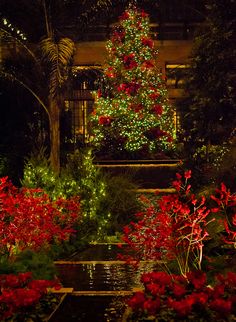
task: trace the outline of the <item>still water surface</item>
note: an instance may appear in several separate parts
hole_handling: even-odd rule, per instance
[[[146,262],[140,263],[138,268],[137,268],[130,264],[122,263],[117,258],[118,254],[126,252],[128,251],[123,248],[118,248],[117,245],[93,245],[88,249],[71,257],[69,261],[73,261],[77,264],[63,264],[57,265],[58,274],[64,287],[73,287],[75,291],[92,291],[90,290],[99,291],[131,290],[137,287],[141,287],[140,280],[140,276],[142,273],[156,269],[157,265],[151,262]]]
[[[130,291],[134,288],[141,287],[140,280],[140,275],[145,272],[153,270],[158,266],[153,263],[141,263],[138,269],[133,266],[120,261],[116,256],[121,253],[128,253],[124,246],[121,250],[117,245],[98,244],[100,245],[92,245],[87,249],[72,256],[68,260],[72,264],[57,264],[58,275],[64,287],[73,287],[75,292],[74,295],[67,295],[64,301],[56,313],[52,318],[50,322],[116,322],[122,321],[122,315],[126,307],[125,300],[128,296],[121,296],[118,292],[116,296],[97,296],[96,291],[118,291]],[[76,295],[76,291],[90,291],[92,295]]]

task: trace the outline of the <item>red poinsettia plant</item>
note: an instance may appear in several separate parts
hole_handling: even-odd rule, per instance
[[[80,220],[80,204],[78,198],[65,199],[60,198],[55,201],[51,201],[48,195],[42,189],[18,189],[5,177],[0,179],[0,254],[10,257],[19,252],[27,248],[37,250],[50,244],[68,239],[70,235],[74,233],[73,225]]]
[[[0,274],[0,320],[3,321],[7,320],[11,317],[11,321],[17,321],[17,317],[19,317],[23,314],[24,318],[26,313],[33,309],[34,305],[35,305],[49,292],[48,289],[51,288],[59,289],[60,285],[57,280],[50,281],[48,280],[36,280],[32,278],[32,272],[24,272],[26,273],[12,274]],[[12,318],[16,315],[16,319]],[[19,320],[23,320],[19,318]]]
[[[144,285],[144,290],[136,292],[128,301],[128,316],[127,321],[145,321],[149,320],[162,321],[177,321],[181,320],[186,321],[235,321],[236,311],[236,274],[231,272],[224,276],[220,274],[216,275],[211,287],[208,283],[206,273],[199,271],[186,273],[186,278],[181,275],[171,275],[165,272],[154,272],[143,274],[141,280]]]
[[[163,268],[161,272],[152,272],[141,275],[141,281],[144,286],[144,290],[135,293],[128,302],[129,311],[127,321],[142,321],[146,320],[165,321],[189,320],[198,321],[234,321],[236,314],[236,273],[228,272],[225,276],[221,274],[213,274],[213,280],[207,282],[207,274],[202,271],[203,251],[205,242],[211,239],[208,227],[215,220],[225,228],[221,235],[222,242],[235,246],[236,238],[236,194],[231,193],[223,183],[208,200],[203,196],[199,197],[192,193],[189,181],[192,172],[188,170],[183,175],[177,174],[176,179],[172,184],[176,191],[175,193],[161,196],[152,200],[142,197],[145,209],[137,215],[138,220],[125,227],[123,240],[134,250],[135,255],[129,256],[127,260],[154,260]],[[175,263],[174,269],[178,274],[173,274],[171,263]]]
[[[177,174],[176,179],[172,184],[176,191],[176,193],[161,196],[153,200],[143,197],[141,198],[144,204],[144,211],[137,213],[137,222],[131,222],[128,226],[124,227],[124,234],[123,239],[134,251],[134,255],[128,260],[153,260],[158,261],[161,266],[168,271],[170,271],[171,264],[175,264],[176,271],[186,277],[188,272],[194,269],[201,270],[203,254],[204,243],[212,237],[209,236],[208,225],[215,220],[216,211],[218,220],[224,222],[225,228],[225,233],[223,234],[224,242],[231,243],[235,243],[236,233],[236,195],[227,190],[224,184],[221,184],[221,188],[216,190],[216,193],[210,197],[218,205],[211,207],[204,196],[198,197],[191,191],[191,186],[188,181],[191,177],[191,171],[187,170],[183,175]]]

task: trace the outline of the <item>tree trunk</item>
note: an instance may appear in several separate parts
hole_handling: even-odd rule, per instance
[[[60,169],[60,111],[56,98],[51,98],[49,103],[50,107],[49,112],[50,110],[50,160],[52,168],[56,173],[59,173]]]

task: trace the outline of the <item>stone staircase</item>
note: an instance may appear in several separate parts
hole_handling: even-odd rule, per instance
[[[110,160],[95,162],[96,166],[106,173],[113,175],[127,175],[133,179],[135,183],[139,186],[138,192],[142,193],[144,192],[151,193],[158,190],[160,192],[166,193],[170,193],[174,191],[171,186],[171,182],[175,179],[175,175],[179,168],[181,164],[180,160],[175,159],[171,160]]]

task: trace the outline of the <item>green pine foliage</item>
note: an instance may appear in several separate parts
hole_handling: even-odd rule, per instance
[[[158,71],[156,64],[157,52],[154,47],[154,43],[150,36],[149,17],[145,12],[133,7],[129,7],[120,18],[118,26],[115,29],[111,38],[107,43],[106,47],[108,54],[107,60],[104,69],[104,75],[99,89],[95,96],[95,109],[91,116],[92,144],[99,153],[104,156],[108,155],[114,158],[146,158],[161,152],[173,149],[174,130],[173,111],[170,106],[167,97],[167,92],[163,77]]]

